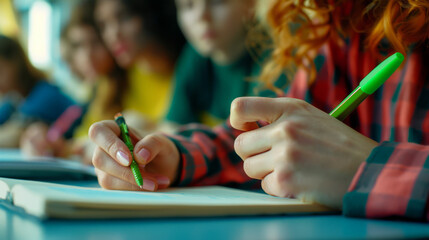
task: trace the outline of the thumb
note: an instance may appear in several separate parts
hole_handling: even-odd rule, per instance
[[[161,136],[156,134],[152,134],[145,137],[136,144],[134,150],[134,157],[138,164],[145,165],[147,164],[159,154],[163,149],[165,144],[164,143],[164,138]]]
[[[231,105],[231,114],[230,118],[231,126],[238,130],[247,131],[257,129],[259,125],[255,122],[262,121],[271,123],[277,120],[284,112],[288,101],[295,100],[288,98],[274,98],[252,97],[241,97],[234,100]]]

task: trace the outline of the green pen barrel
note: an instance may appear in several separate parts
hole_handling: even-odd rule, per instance
[[[397,69],[402,63],[404,59],[404,57],[401,53],[397,52],[386,59],[376,67],[360,82],[359,86],[362,91],[370,95],[376,91]]]
[[[332,116],[336,118],[341,121],[342,121],[369,95],[362,91],[360,87],[358,87],[343,100],[330,114]]]
[[[142,186],[143,185],[143,181],[140,170],[139,171],[139,167],[136,161],[135,162],[134,158],[130,166],[132,172],[135,180],[138,186]]]
[[[131,138],[130,139],[128,128],[126,124],[125,119],[121,116],[115,118],[115,121],[119,127],[121,131],[121,135],[124,142],[128,148],[132,156],[132,161],[130,165],[131,170],[136,182],[140,188],[143,184],[143,179],[137,163],[134,158],[133,149],[134,151],[134,146],[133,146]]]
[[[343,100],[335,109],[331,111],[330,115],[342,121],[368,96],[376,91],[396,70],[400,66],[404,59],[404,56],[400,53],[397,52],[389,57],[372,70],[360,83],[358,87]]]

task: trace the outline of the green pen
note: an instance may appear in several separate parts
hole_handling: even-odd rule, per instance
[[[330,115],[342,121],[368,96],[376,91],[396,70],[400,66],[404,59],[404,57],[401,53],[397,52],[386,59],[375,68],[360,82],[359,86],[342,101],[335,109],[330,112]]]
[[[130,165],[131,170],[134,176],[136,182],[139,187],[142,188],[143,183],[143,179],[137,163],[134,158],[134,154],[133,153],[134,147],[131,140],[129,133],[129,131],[124,118],[121,113],[117,113],[115,116],[115,121],[119,127],[121,131],[121,135],[123,140],[128,148],[132,156],[132,161]]]

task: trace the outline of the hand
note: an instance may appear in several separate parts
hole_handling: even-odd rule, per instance
[[[20,141],[20,147],[22,152],[27,155],[32,156],[50,156],[65,157],[69,154],[67,154],[66,140],[62,137],[53,142],[48,139],[48,127],[46,124],[38,122],[40,123],[34,123],[29,126],[22,135]]]
[[[120,130],[114,121],[109,120],[96,123],[92,125],[89,131],[90,138],[97,146],[95,150],[92,162],[95,167],[99,182],[102,187],[107,189],[130,190],[141,190],[137,185],[129,167],[132,159],[131,154],[123,141],[119,138]],[[164,136],[159,134],[148,135],[142,139],[138,136],[133,128],[130,128],[130,136],[133,142],[137,142],[134,148],[135,161],[139,164],[143,179],[143,189],[149,191],[155,191],[158,189],[166,188],[176,179],[179,162],[179,153],[174,143]]]
[[[7,121],[0,126],[0,148],[15,148],[19,147],[19,145],[20,139],[24,131],[24,128],[21,123],[13,121]]]
[[[262,180],[262,188],[269,194],[282,197],[295,196],[305,201],[315,201],[337,209],[342,207],[342,198],[359,166],[368,156],[377,143],[354,130],[341,122],[309,104],[301,100],[289,98],[275,98],[277,99],[249,97],[234,100],[231,107],[231,123],[234,128],[248,132],[241,134],[235,141],[235,149],[237,153],[244,161],[244,169],[247,175],[253,178]],[[258,120],[268,122],[269,125],[256,129],[254,124]]]

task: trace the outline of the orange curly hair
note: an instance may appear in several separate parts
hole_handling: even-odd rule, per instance
[[[316,71],[312,60],[320,47],[329,41],[339,41],[354,34],[362,34],[365,40],[364,46],[369,52],[379,53],[379,44],[382,39],[387,39],[392,49],[405,54],[411,44],[428,48],[429,30],[429,1],[425,0],[303,0],[272,0],[266,16],[274,46],[271,59],[265,66],[261,75],[261,80],[271,86],[273,81],[283,72],[290,78],[297,68],[304,68],[309,74],[311,82],[315,79]]]

